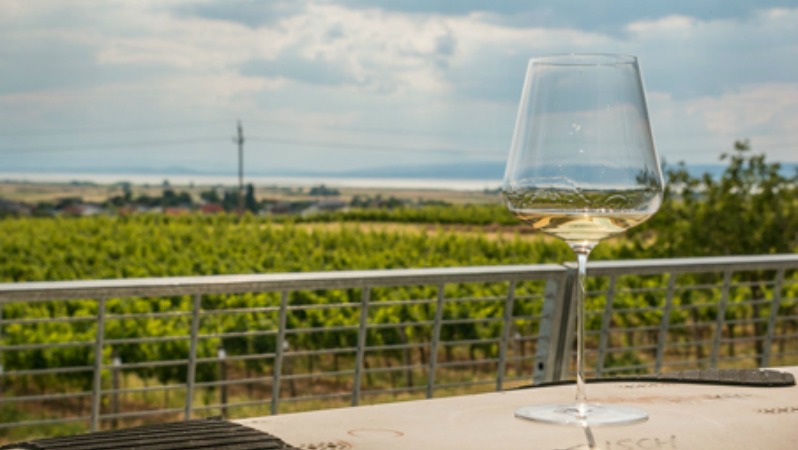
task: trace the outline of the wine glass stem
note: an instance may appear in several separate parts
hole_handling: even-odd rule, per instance
[[[574,289],[574,307],[576,311],[576,379],[577,389],[575,401],[577,407],[583,416],[586,411],[587,405],[584,370],[584,357],[585,317],[585,291],[586,269],[587,261],[590,250],[581,248],[575,250],[577,258],[577,271],[578,273],[577,282]]]

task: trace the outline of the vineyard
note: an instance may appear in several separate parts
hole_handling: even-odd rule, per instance
[[[158,277],[558,263],[572,261],[572,253],[564,244],[524,232],[500,205],[432,205],[384,210],[363,209],[301,218],[212,215],[165,216],[151,214],[78,218],[6,218],[0,221],[0,282],[83,280]],[[669,195],[658,217],[623,237],[599,245],[590,257],[592,261],[729,254],[794,253],[798,248],[798,209],[794,180],[784,178],[758,158],[742,155],[732,157],[729,170],[721,181],[691,179],[683,170],[670,171],[671,184],[683,186],[679,196]],[[68,342],[92,342],[96,336],[97,299],[2,303],[2,369],[7,373],[0,386],[4,395],[32,395],[86,390],[93,380],[90,371],[30,376],[47,367],[90,367],[94,358],[91,346],[47,345]],[[798,326],[798,272],[783,272],[784,287],[778,294],[772,287],[773,272],[750,271],[733,274],[734,287],[721,293],[721,274],[681,275],[680,282],[700,288],[674,293],[680,309],[672,311],[668,321],[681,330],[669,338],[701,343],[710,340],[714,329],[706,325],[719,314],[718,299],[727,298],[725,334],[750,338],[738,346],[728,345],[723,354],[762,353],[763,316],[776,315],[793,318],[779,323],[780,349],[789,354]],[[144,363],[184,359],[189,350],[187,341],[174,338],[188,334],[193,298],[183,295],[159,298],[108,298],[105,307],[110,317],[103,334],[116,344],[104,348],[105,365],[116,358],[128,365],[123,382],[128,385],[185,383],[185,367],[166,364],[153,366]],[[356,347],[361,290],[355,289],[293,291],[289,299],[294,312],[286,317],[292,350],[314,357],[294,358],[289,373],[302,363],[306,372],[348,370],[356,363],[351,355],[339,355],[334,349]],[[386,347],[386,351],[365,359],[363,364],[405,368],[429,362],[430,323],[435,313],[436,285],[371,290],[371,301],[380,306],[371,312],[368,343]],[[221,347],[230,356],[274,354],[280,295],[275,292],[203,295],[201,333],[225,337],[203,339],[196,352],[200,358],[215,359]],[[457,369],[457,361],[492,360],[500,351],[494,337],[501,335],[502,298],[507,297],[507,283],[471,283],[447,286],[444,297],[467,300],[448,302],[440,315],[453,325],[440,329],[442,340],[465,343],[441,350],[453,365],[442,374],[453,382],[479,376],[478,371]],[[596,348],[600,339],[597,331],[609,325],[626,331],[610,339],[612,348],[643,348],[606,355],[605,363],[630,373],[656,356],[647,350],[656,339],[667,278],[627,275],[617,281],[625,289],[612,300],[612,315],[590,314],[588,326]],[[517,297],[531,300],[514,304],[512,335],[535,336],[538,324],[526,318],[540,316],[543,283],[519,283]],[[370,374],[367,384],[389,388],[416,386],[425,375],[422,369]],[[243,378],[274,371],[273,358],[248,358],[224,368]],[[588,306],[592,311],[606,310],[607,277],[590,278]],[[298,378],[287,385],[290,391],[334,391],[342,386]],[[196,381],[204,383],[222,378],[218,364],[197,365]],[[13,422],[34,412],[0,404],[0,422]],[[703,344],[691,344],[679,350],[702,362],[710,350]],[[130,401],[146,404],[156,401],[168,406],[181,399],[167,396],[156,400],[148,393]],[[533,343],[520,339],[512,350],[516,356],[533,354]],[[529,378],[531,362],[520,359],[512,374]],[[87,405],[79,402],[43,406],[56,410],[84,410]],[[766,302],[776,294],[783,299],[775,312]],[[208,388],[199,403],[211,404],[215,389]],[[163,339],[159,342],[133,342],[140,335]],[[231,388],[231,395],[253,396],[251,391]],[[485,367],[486,375],[497,368]]]

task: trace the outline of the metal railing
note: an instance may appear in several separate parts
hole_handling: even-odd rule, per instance
[[[0,419],[0,429],[81,423],[92,430],[164,417],[175,419],[214,414],[241,416],[483,391],[568,377],[573,342],[569,294],[575,270],[569,264],[389,270],[0,284]],[[589,264],[587,358],[594,375],[656,372],[694,367],[761,366],[798,364],[798,255],[593,262]]]

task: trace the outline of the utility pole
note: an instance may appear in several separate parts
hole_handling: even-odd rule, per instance
[[[233,137],[233,142],[238,144],[238,173],[239,183],[237,201],[238,199],[238,211],[239,215],[243,214],[244,208],[244,201],[243,170],[243,147],[244,141],[242,125],[239,119],[237,126],[237,137]]]

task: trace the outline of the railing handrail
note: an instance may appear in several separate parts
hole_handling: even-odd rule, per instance
[[[0,303],[87,298],[236,293],[303,289],[341,289],[386,286],[415,285],[435,282],[443,277],[448,281],[462,283],[492,281],[498,277],[508,281],[522,281],[528,279],[538,279],[554,275],[564,276],[571,267],[572,263],[560,264],[479,266],[430,268],[363,270],[192,276],[60,281],[45,281],[0,283]],[[798,254],[763,255],[643,259],[614,261],[591,261],[588,265],[589,276],[630,273],[641,275],[669,272],[682,272],[739,270],[754,266],[758,271],[798,265]]]
[[[593,261],[588,263],[588,275],[593,276],[601,276],[613,274],[631,273],[638,275],[658,274],[664,272],[679,273],[709,271],[719,271],[730,270],[735,271],[744,270],[752,267],[756,270],[772,270],[795,266],[798,262],[798,254],[772,254],[768,255],[749,255],[669,258],[609,261]],[[565,265],[571,267],[571,263]]]
[[[0,283],[0,303],[40,301],[68,299],[114,297],[182,295],[256,292],[289,290],[338,289],[389,286],[416,285],[439,282],[442,277],[449,282],[461,283],[494,281],[498,278],[508,281],[517,281],[546,278],[557,275],[564,276],[567,270],[564,266],[553,264],[535,265],[470,266],[464,267],[364,270],[251,274],[145,278]]]

